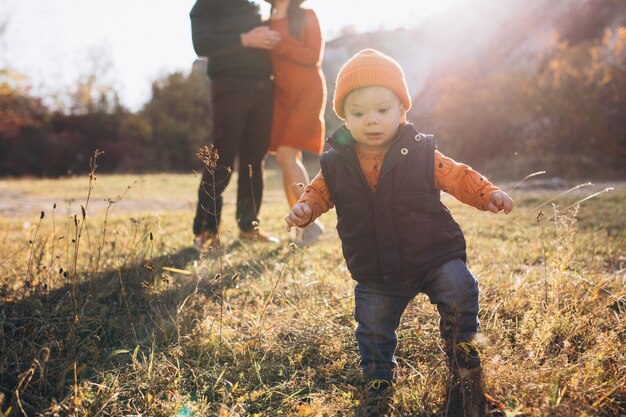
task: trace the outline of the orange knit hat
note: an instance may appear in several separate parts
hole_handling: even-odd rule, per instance
[[[344,64],[340,70],[337,76],[333,102],[333,107],[336,114],[342,119],[346,118],[343,108],[344,101],[347,95],[352,91],[358,88],[369,86],[379,86],[387,88],[394,92],[402,102],[406,111],[410,110],[411,104],[411,99],[402,69],[398,63],[390,57],[374,49],[366,49],[357,53]]]

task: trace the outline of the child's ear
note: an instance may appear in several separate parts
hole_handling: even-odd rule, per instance
[[[407,112],[402,104],[401,109],[400,120],[400,124],[405,124],[407,120]]]

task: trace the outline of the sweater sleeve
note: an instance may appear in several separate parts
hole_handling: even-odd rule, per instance
[[[315,13],[311,10],[305,10],[305,20],[304,31],[302,39],[298,39],[288,34],[281,34],[282,38],[279,44],[273,49],[272,54],[284,57],[298,64],[306,66],[319,66],[321,62],[323,42],[319,22]]]
[[[215,17],[219,12],[218,8],[220,7],[217,1],[213,0],[197,0],[190,13],[193,46],[195,51],[198,56],[207,56],[223,49],[244,48],[241,42],[241,34],[237,33],[231,33],[217,32],[214,25]]]
[[[435,150],[435,184],[437,188],[452,195],[460,201],[467,204],[484,211],[491,197],[491,193],[500,190],[479,173],[475,171],[466,164],[459,163]]]
[[[334,205],[330,198],[330,196],[328,188],[321,171],[320,171],[307,187],[306,185],[304,192],[297,203],[304,203],[308,205],[312,208],[313,212],[310,222],[312,222],[330,209],[334,207]]]

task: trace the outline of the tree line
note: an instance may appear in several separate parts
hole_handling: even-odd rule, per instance
[[[481,60],[468,62],[443,75],[431,85],[421,98],[429,98],[429,94],[436,96],[429,105],[418,104],[414,113],[421,127],[434,131],[437,135],[447,138],[448,152],[470,163],[493,168],[493,172],[506,173],[519,178],[533,171],[546,170],[552,174],[572,178],[623,178],[626,171],[626,27],[622,26],[614,30],[607,28],[599,38],[575,44],[555,35],[555,50],[537,61],[536,66],[529,68],[513,68],[485,71],[485,67],[498,68],[497,57],[485,57]]]
[[[576,43],[555,34],[555,49],[528,66],[502,65],[502,57],[492,53],[478,59],[468,59],[438,73],[416,97],[409,118],[422,130],[445,140],[445,154],[475,165],[488,174],[518,178],[535,170],[548,170],[555,176],[593,178],[623,178],[626,168],[626,25],[611,29],[605,27],[600,35]],[[141,110],[132,112],[122,106],[112,90],[93,90],[93,79],[85,84],[86,93],[76,92],[74,104],[66,111],[50,111],[41,98],[31,95],[18,76],[6,68],[0,71],[0,176],[58,176],[83,173],[89,169],[89,158],[96,148],[106,153],[99,160],[99,172],[190,172],[200,166],[195,156],[197,149],[209,143],[211,127],[210,82],[201,71],[171,74],[153,82],[151,97]],[[339,120],[327,110],[327,131],[333,131]],[[325,62],[325,72],[332,74],[341,63]],[[329,100],[332,96],[334,80],[328,77]]]
[[[28,88],[16,82],[18,76],[5,69],[0,71],[0,176],[40,176],[53,177],[83,173],[89,170],[89,159],[96,149],[105,153],[99,160],[98,171],[103,172],[188,172],[201,166],[195,156],[197,150],[208,143],[211,128],[209,82],[203,73],[196,71],[185,74],[177,72],[153,82],[151,98],[140,111],[132,112],[120,104],[116,94],[106,91],[91,91],[73,98],[73,102],[68,111],[50,111],[43,103],[42,98],[31,95]]]

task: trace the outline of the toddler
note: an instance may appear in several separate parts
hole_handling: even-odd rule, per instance
[[[478,282],[466,266],[466,246],[462,231],[440,199],[440,189],[463,202],[485,211],[509,213],[515,205],[510,197],[468,166],[456,162],[437,151],[433,137],[418,132],[406,119],[411,100],[401,67],[391,58],[375,50],[368,49],[360,52],[347,61],[338,73],[333,102],[334,111],[345,123],[327,141],[331,148],[321,157],[321,170],[285,218],[288,231],[294,226],[303,228],[334,206],[337,214],[337,228],[348,269],[356,282],[354,315],[358,324],[355,332],[365,381],[365,393],[357,414],[365,416],[387,415],[391,408],[397,340],[396,329],[409,302],[419,293],[425,293],[440,313],[440,330],[452,375],[446,407],[451,415],[482,416],[485,408],[480,353],[474,340],[478,330],[479,293]]]

